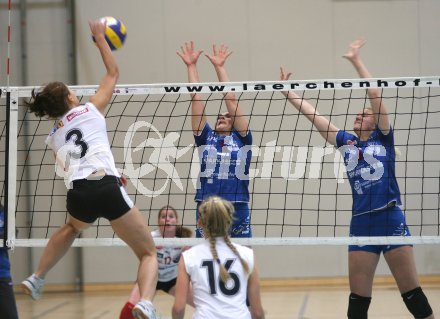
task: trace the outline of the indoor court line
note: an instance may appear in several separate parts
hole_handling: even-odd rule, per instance
[[[305,294],[302,301],[301,306],[298,313],[298,319],[307,319],[304,316],[306,309],[309,297],[309,294]]]
[[[69,301],[65,301],[58,304],[53,307],[46,310],[32,317],[32,319],[37,319],[44,318],[52,313],[53,313],[62,308],[70,303]]]

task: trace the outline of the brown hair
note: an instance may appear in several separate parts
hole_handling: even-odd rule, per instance
[[[176,225],[176,237],[179,238],[187,238],[192,237],[193,233],[194,232],[190,229],[181,225]],[[178,220],[178,214],[175,208],[169,205],[165,205],[159,210],[158,215],[158,220],[160,219],[160,215],[162,211],[166,210],[170,210],[174,212],[177,220]]]
[[[230,275],[220,261],[216,247],[216,237],[223,237],[226,244],[239,259],[246,273],[249,273],[249,267],[247,263],[240,255],[238,251],[231,241],[229,235],[229,230],[233,220],[234,207],[232,203],[217,196],[206,198],[199,207],[199,219],[203,226],[204,233],[210,243],[210,249],[213,257],[219,265],[221,280],[225,283],[230,277]]]
[[[51,82],[43,87],[42,90],[38,91],[32,90],[32,97],[31,101],[25,103],[29,110],[33,113],[38,117],[42,117],[46,116],[50,119],[55,119],[59,118],[65,114],[69,109],[68,97],[69,93],[69,89],[64,83],[60,82]]]

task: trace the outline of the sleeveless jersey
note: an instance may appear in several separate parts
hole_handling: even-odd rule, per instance
[[[194,319],[210,318],[225,319],[250,319],[251,315],[246,304],[248,280],[249,276],[244,270],[237,256],[231,251],[222,238],[216,238],[216,245],[219,258],[232,277],[225,284],[220,281],[219,266],[213,258],[208,241],[206,240],[201,244],[197,245],[182,253],[185,265],[185,269],[190,277],[192,286],[195,306]],[[254,262],[253,252],[250,248],[236,244],[233,244],[237,249],[243,259],[248,263],[250,272],[253,272]]]
[[[249,168],[252,155],[251,151],[252,139],[252,135],[250,131],[243,138],[234,128],[231,135],[225,136],[217,135],[206,122],[200,135],[194,135],[196,144],[198,148],[201,167],[195,199],[195,201],[202,201],[208,197],[213,195],[220,196],[232,202],[249,202]]]
[[[159,282],[168,282],[176,278],[178,273],[178,266],[181,254],[182,254],[182,247],[157,247],[157,258],[159,266],[159,270],[158,279]],[[151,232],[152,237],[161,238],[162,236],[158,229]]]
[[[46,140],[46,144],[55,152],[58,164],[57,173],[65,178],[66,184],[69,187],[72,181],[86,178],[91,174],[102,169],[108,175],[120,176],[116,169],[107,134],[105,118],[93,104],[89,102],[84,105],[78,106],[68,111],[61,119],[57,120],[51,132]]]
[[[358,137],[343,130],[338,131],[336,138],[337,145],[343,156],[345,165],[347,166],[347,175],[352,189],[353,209],[353,216],[386,208],[389,204],[393,203],[397,206],[401,206],[400,192],[395,175],[395,160],[396,156],[394,146],[394,139],[392,127],[387,135],[383,134],[377,126],[367,141],[361,141]]]

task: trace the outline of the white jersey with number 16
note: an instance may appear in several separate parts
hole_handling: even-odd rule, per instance
[[[248,280],[249,276],[253,269],[254,263],[253,251],[249,248],[236,244],[234,244],[243,259],[248,263],[250,272],[248,275],[244,270],[239,259],[226,244],[222,238],[216,238],[216,247],[220,261],[226,268],[230,275],[230,279],[225,283],[221,282],[219,271],[219,264],[213,259],[208,240],[182,253],[184,260],[186,271],[190,277],[193,289],[195,308],[195,312],[193,318],[198,319],[207,318],[230,319],[250,319],[251,315],[246,304]]]

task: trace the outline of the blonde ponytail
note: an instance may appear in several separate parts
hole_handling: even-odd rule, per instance
[[[229,230],[233,220],[234,207],[230,202],[215,196],[207,198],[199,207],[199,219],[202,224],[204,230],[205,236],[209,241],[210,245],[210,250],[214,259],[219,266],[221,280],[225,283],[230,277],[230,275],[219,258],[216,246],[216,237],[223,237],[226,244],[239,259],[242,266],[246,273],[249,273],[249,267],[247,263],[240,255],[238,251],[231,241],[229,235]]]

